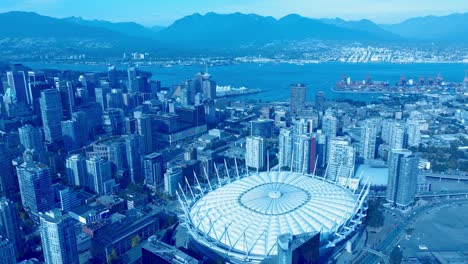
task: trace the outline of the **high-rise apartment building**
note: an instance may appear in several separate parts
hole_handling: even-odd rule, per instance
[[[17,180],[13,172],[13,167],[11,162],[12,158],[11,154],[6,144],[0,142],[0,167],[1,171],[0,184],[0,195],[7,195],[15,193],[17,189]]]
[[[390,202],[401,209],[413,204],[417,188],[417,182],[419,158],[414,155],[410,150],[394,149],[390,151],[388,163],[389,167],[389,171],[386,197],[388,202]]]
[[[311,168],[310,160],[311,148],[311,137],[307,135],[302,134],[298,134],[293,136],[293,150],[292,167],[294,172],[303,173],[308,173]]]
[[[361,149],[360,153],[362,158],[366,161],[374,160],[375,156],[376,148],[377,130],[378,130],[377,126],[378,126],[376,122],[372,120],[366,121],[362,129],[361,140]]]
[[[18,215],[15,203],[11,201],[4,197],[0,198],[0,235],[6,238],[13,244],[15,250],[15,254],[18,258],[22,254],[24,246],[24,240],[22,239],[21,230],[19,226],[20,221]]]
[[[14,246],[8,238],[0,236],[0,263],[5,264],[16,264],[17,262],[17,256],[15,252]]]
[[[279,161],[282,167],[292,168],[291,167],[292,152],[293,144],[293,133],[291,129],[286,128],[282,128],[280,131],[279,138]]]
[[[265,142],[263,138],[259,137],[252,137],[250,136],[246,138],[246,163],[248,167],[253,168],[259,170],[263,169],[265,167],[266,157],[266,151]]]
[[[34,149],[38,151],[42,151],[44,147],[43,133],[41,129],[39,128],[34,127],[30,125],[26,125],[24,126],[19,128],[18,130],[20,139],[20,143],[22,144],[25,149]]]
[[[157,153],[152,153],[144,156],[144,168],[145,184],[150,188],[154,190],[161,189],[164,184],[163,163],[163,158],[161,154]]]
[[[406,131],[404,124],[398,122],[394,122],[390,127],[390,131],[389,144],[390,150],[395,149],[403,149],[407,147],[407,141],[408,143]]]
[[[40,214],[40,233],[45,262],[49,264],[65,264],[63,263],[75,264],[79,263],[75,229],[75,223],[76,221],[67,214],[63,214],[62,210],[54,209],[53,210]]]
[[[38,220],[37,216],[39,212],[44,212],[53,208],[55,204],[54,201],[54,195],[51,186],[52,182],[49,167],[41,163],[33,161],[28,161],[16,167],[17,172],[21,197],[22,203],[24,208],[34,220]]]
[[[337,181],[341,177],[352,177],[355,161],[355,151],[353,147],[347,139],[342,137],[336,137],[329,140],[328,163],[327,176],[326,174],[327,179],[333,181]]]
[[[168,168],[165,174],[164,175],[164,189],[167,194],[172,195],[176,195],[176,191],[177,191],[179,187],[179,183],[181,183],[182,179],[182,170],[180,167],[176,166],[168,166]]]
[[[66,163],[65,167],[69,186],[70,185],[86,187],[88,186],[87,179],[86,159],[83,155],[79,154],[75,154],[70,156],[66,159]]]
[[[337,134],[337,118],[334,116],[330,114],[325,114],[322,119],[322,133],[327,136],[328,139],[330,139],[336,136]]]
[[[408,146],[411,147],[418,147],[421,143],[421,135],[420,124],[419,120],[415,119],[409,119],[408,118],[406,126],[407,125],[408,142]]]
[[[86,168],[88,176],[87,179],[89,189],[98,194],[105,194],[105,183],[113,179],[112,178],[111,163],[99,157],[91,157],[86,160]]]

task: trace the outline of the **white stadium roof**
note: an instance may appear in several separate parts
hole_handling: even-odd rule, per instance
[[[276,172],[263,172],[234,181],[209,192],[191,204],[187,211],[187,216],[191,231],[196,240],[218,251],[229,255],[236,254],[247,256],[264,257],[277,254],[276,242],[279,235],[287,233],[294,235],[312,232],[321,232],[322,239],[326,238],[348,223],[355,215],[359,206],[358,195],[347,189],[323,179],[285,171]]]

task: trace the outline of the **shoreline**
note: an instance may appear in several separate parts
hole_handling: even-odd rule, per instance
[[[78,62],[74,61],[63,61],[59,60],[55,61],[26,61],[12,61],[11,64],[22,64],[29,67],[43,69],[55,69],[58,67],[48,67],[58,65],[62,66],[69,65],[74,67],[78,66],[99,67],[107,68],[109,65],[124,66],[135,64],[142,68],[160,68],[183,67],[192,67],[201,66],[205,67],[205,63],[192,61],[193,62],[176,62],[173,60],[150,61],[146,62],[132,61],[117,61],[109,62],[87,61]],[[292,60],[290,61],[238,61],[211,63],[208,67],[217,67],[248,64],[263,66],[261,65],[288,65],[301,66],[323,64],[334,65],[420,65],[429,64],[433,65],[438,64],[449,64],[468,65],[468,62],[460,61],[428,61],[406,62],[359,62],[327,61],[305,62],[301,62]],[[32,67],[31,65],[43,65],[39,67]]]

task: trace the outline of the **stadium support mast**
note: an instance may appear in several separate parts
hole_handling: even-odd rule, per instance
[[[213,189],[210,182],[207,171],[205,166],[203,166],[204,172],[204,174],[210,189],[211,192]]]
[[[237,158],[235,157],[234,159],[235,163],[237,178],[238,179],[240,179],[239,171],[237,162]]]
[[[193,200],[195,200],[195,196],[193,191],[192,190],[191,186],[188,181],[187,177],[183,177],[185,178],[185,181],[192,196]]]
[[[228,181],[230,184],[231,180],[227,164],[226,159],[224,159],[224,163],[227,177],[228,177]]]
[[[219,186],[220,188],[222,186],[221,181],[219,177],[219,175],[217,167],[215,163],[213,163],[213,164],[217,178]]]
[[[202,189],[196,173],[195,171],[193,172],[194,176],[195,180],[196,180],[199,191],[203,194],[203,189]]]

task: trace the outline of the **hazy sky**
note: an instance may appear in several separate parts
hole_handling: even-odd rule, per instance
[[[304,16],[317,18],[330,17],[340,17],[346,19],[357,19],[366,18],[379,23],[395,23],[414,16],[437,15],[444,15],[456,12],[461,13],[468,12],[468,0],[0,0],[0,12],[13,11],[33,11],[45,15],[56,17],[81,16],[87,19],[101,19],[113,21],[132,21],[141,23],[145,25],[168,25],[178,18],[195,13],[204,13],[212,11],[220,13],[230,13],[234,12],[253,13],[264,15],[270,15],[278,18],[291,13],[296,13]]]

